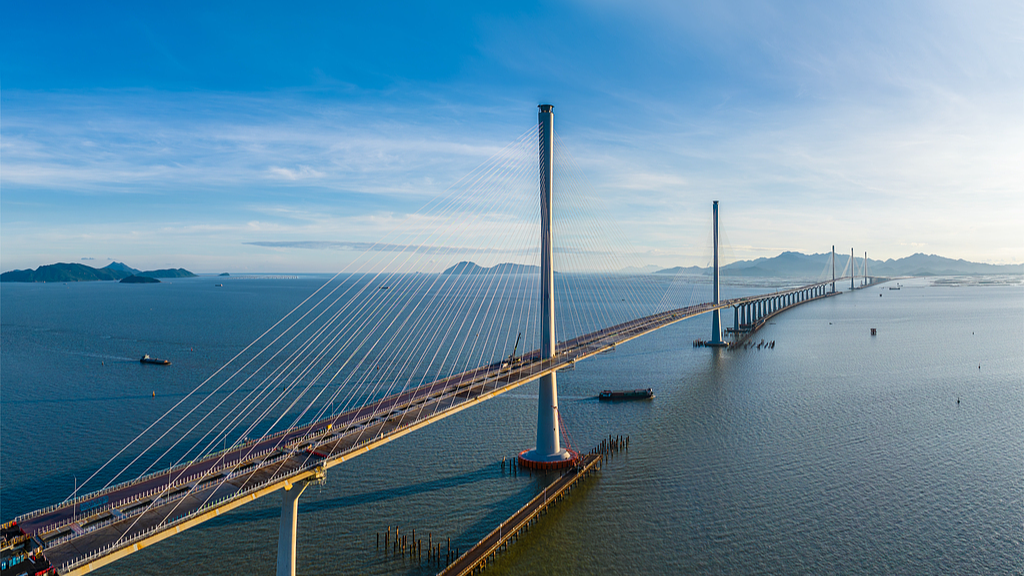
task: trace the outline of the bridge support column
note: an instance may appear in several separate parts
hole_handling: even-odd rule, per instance
[[[553,281],[552,197],[553,191],[553,105],[539,105],[540,141],[540,192],[541,214],[541,342],[540,350],[542,361],[554,358],[556,351]],[[529,468],[559,468],[571,464],[574,454],[560,447],[556,373],[540,377],[539,384],[537,440],[534,450],[524,450],[519,456],[520,463]]]
[[[836,290],[835,287],[835,247],[833,244],[832,249],[832,279],[831,288],[833,294]]]
[[[851,258],[850,263],[851,261],[850,268],[851,269],[850,288],[851,292],[855,290],[854,281],[856,276],[855,271],[855,261],[854,250],[855,249],[851,248]]]
[[[734,333],[738,333],[740,324],[739,319],[739,306],[734,306]]]
[[[282,492],[282,503],[276,576],[295,576],[297,516],[298,499],[309,483],[302,481],[298,483],[287,485]]]

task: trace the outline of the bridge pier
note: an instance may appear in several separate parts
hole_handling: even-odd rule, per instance
[[[287,485],[282,491],[282,503],[276,576],[295,576],[297,516],[298,499],[308,485],[307,480]]]

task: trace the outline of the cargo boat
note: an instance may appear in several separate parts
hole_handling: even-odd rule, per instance
[[[168,360],[153,358],[146,354],[139,361],[144,364],[169,365],[172,363]]]
[[[599,400],[637,400],[650,399],[654,397],[653,389],[648,388],[646,389],[641,389],[618,391],[606,390],[601,392],[599,395]]]

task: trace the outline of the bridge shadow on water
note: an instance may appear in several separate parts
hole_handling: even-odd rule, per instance
[[[301,514],[339,510],[372,503],[403,499],[447,489],[470,485],[483,481],[496,479],[502,477],[498,460],[474,470],[459,474],[416,483],[363,493],[320,500],[300,498],[299,509]],[[249,511],[242,509],[236,509],[229,514],[207,521],[208,526],[229,526],[280,518],[280,510],[276,493],[263,498],[271,505],[261,509]],[[495,505],[495,514],[502,517],[494,525],[503,520],[507,502],[500,502]],[[523,485],[523,491],[533,490],[534,481]],[[511,496],[506,500],[515,501],[522,497],[521,492]],[[493,521],[489,515],[478,523],[486,525]],[[478,528],[474,525],[467,529],[466,533],[473,533]],[[523,480],[529,479],[538,480],[544,477],[524,476]],[[330,471],[326,480],[330,483]]]

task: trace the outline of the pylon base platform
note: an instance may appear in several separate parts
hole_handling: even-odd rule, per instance
[[[519,453],[518,460],[520,467],[534,470],[553,470],[571,467],[580,457],[580,453],[574,450],[569,449],[565,450],[569,457],[563,459],[546,461],[532,460],[525,455],[532,450],[527,449]]]

